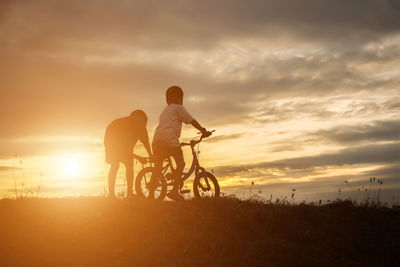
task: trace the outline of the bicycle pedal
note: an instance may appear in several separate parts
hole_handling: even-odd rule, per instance
[[[188,190],[181,190],[180,193],[182,194],[186,194],[191,192],[189,188]]]

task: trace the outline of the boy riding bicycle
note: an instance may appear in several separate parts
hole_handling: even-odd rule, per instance
[[[201,126],[186,110],[183,106],[183,92],[181,88],[177,86],[172,86],[166,90],[166,101],[168,105],[161,114],[159,118],[159,124],[155,131],[152,145],[153,151],[154,171],[151,178],[149,193],[150,198],[154,198],[154,191],[156,187],[158,177],[161,175],[163,160],[170,156],[174,158],[177,166],[173,174],[174,184],[172,191],[167,196],[175,201],[184,200],[183,196],[179,194],[179,190],[182,179],[182,175],[185,164],[182,150],[180,144],[179,138],[181,134],[182,122],[186,124],[190,124],[201,132],[204,137],[208,137],[211,133]]]

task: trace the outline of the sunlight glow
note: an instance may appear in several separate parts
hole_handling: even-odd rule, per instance
[[[75,178],[79,177],[83,175],[83,168],[82,164],[77,157],[75,157],[72,155],[67,155],[69,156],[64,156],[60,157],[59,171],[64,177],[71,178]]]

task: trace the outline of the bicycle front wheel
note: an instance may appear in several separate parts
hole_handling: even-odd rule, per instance
[[[149,167],[142,169],[138,174],[136,178],[135,185],[136,194],[140,197],[147,198],[149,197],[149,186],[151,179],[152,174],[154,169],[152,167]],[[158,183],[154,193],[154,199],[161,201],[165,198],[167,191],[167,184],[165,178],[162,176],[158,178]]]
[[[194,196],[199,199],[206,198],[218,198],[220,195],[220,187],[216,178],[212,173],[208,172],[203,172],[201,173],[195,177],[193,184],[193,188]]]

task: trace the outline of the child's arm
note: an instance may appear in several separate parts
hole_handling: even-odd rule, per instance
[[[200,125],[187,111],[182,105],[178,105],[180,106],[177,106],[177,113],[180,120],[186,124],[190,124],[197,129],[203,134],[204,134],[207,132],[205,128]]]
[[[199,130],[202,134],[206,134],[207,132],[207,130],[203,127],[194,119],[189,123],[192,125],[192,126]]]
[[[140,138],[140,140],[144,146],[150,158],[152,155],[151,148],[149,142],[148,133],[146,128],[144,128],[144,130]]]

